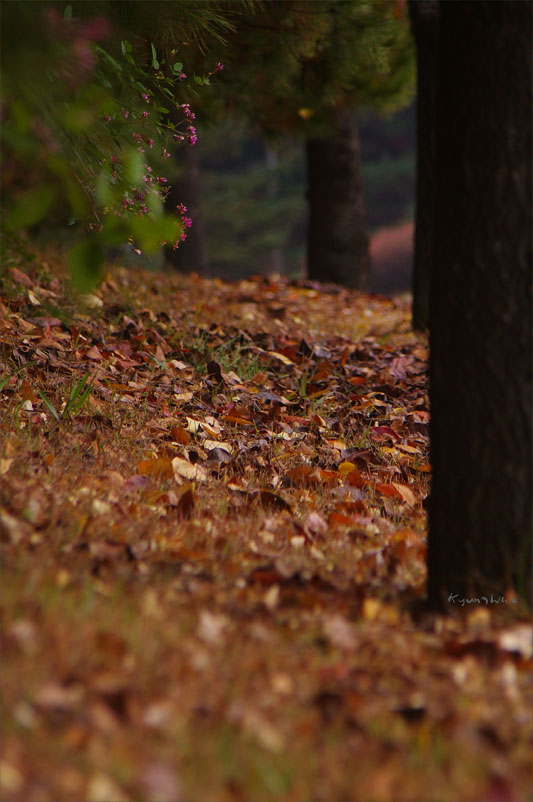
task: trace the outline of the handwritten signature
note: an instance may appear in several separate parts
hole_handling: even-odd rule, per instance
[[[517,599],[515,598],[506,599],[504,595],[496,595],[492,593],[488,596],[474,597],[461,597],[456,593],[450,593],[448,597],[448,603],[459,604],[463,606],[470,604],[483,604],[487,605],[507,603],[517,604]]]

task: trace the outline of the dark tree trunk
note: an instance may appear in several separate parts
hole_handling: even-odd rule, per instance
[[[430,312],[431,452],[433,479],[429,516],[428,587],[430,603],[437,605],[453,594],[469,597],[503,593],[510,584],[526,595],[531,587],[531,374],[532,370],[531,319],[532,200],[531,195],[532,89],[531,51],[532,3],[477,0],[468,2],[442,2],[440,8],[438,65],[435,200],[436,218]]]
[[[432,249],[434,210],[435,109],[439,6],[437,0],[409,0],[410,17],[417,50],[417,165],[415,243],[413,278],[413,328],[422,332],[428,328],[429,320],[429,300],[432,265]]]
[[[336,129],[328,139],[311,139],[306,142],[309,210],[308,245],[308,275],[311,279],[337,283],[344,286],[362,289],[366,286],[368,266],[368,240],[362,180],[359,165],[359,146],[355,115],[349,110],[343,110],[338,113]]]
[[[183,272],[196,272],[204,275],[207,271],[206,242],[201,205],[201,194],[200,177],[196,147],[191,147],[184,143],[179,151],[183,159],[183,171],[179,176],[171,181],[171,189],[167,198],[166,205],[170,213],[174,212],[178,204],[183,203],[187,208],[187,216],[192,219],[192,227],[187,230],[187,238],[176,250],[169,247],[165,249],[166,261],[175,268]]]

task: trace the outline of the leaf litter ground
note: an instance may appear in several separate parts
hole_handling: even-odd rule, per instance
[[[426,499],[429,487],[426,340],[410,331],[409,302],[281,278],[256,278],[237,282],[112,269],[95,294],[76,298],[60,273],[32,261],[12,266],[3,277],[0,305],[1,379],[0,521],[2,533],[3,722],[1,789],[5,800],[160,800],[519,800],[529,798],[531,739],[531,629],[518,604],[457,606],[445,617],[424,614]]]

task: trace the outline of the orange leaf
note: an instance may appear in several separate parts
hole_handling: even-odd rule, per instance
[[[324,470],[310,466],[300,466],[290,470],[285,476],[293,483],[312,485],[316,485],[322,483],[328,485],[335,484],[339,477],[338,471]]]
[[[402,496],[394,484],[387,484],[377,483],[375,487],[384,496],[402,499]]]
[[[366,481],[363,477],[358,469],[354,466],[352,470],[346,475],[345,479],[345,483],[360,488],[365,485]]]
[[[335,526],[353,526],[355,520],[351,517],[339,512],[332,512],[329,517],[329,521],[330,525]]]
[[[323,483],[327,485],[332,485],[336,484],[339,477],[338,471],[328,470],[320,470],[320,477]]]
[[[173,478],[174,474],[171,461],[167,456],[162,458],[141,460],[137,465],[137,469],[140,474],[145,475],[152,476],[156,478]]]
[[[221,418],[227,422],[236,424],[241,425],[251,426],[252,422],[243,418],[237,416],[231,415],[223,415]]]
[[[180,426],[176,426],[171,428],[171,435],[174,441],[182,445],[187,445],[190,440],[190,436],[187,430]]]
[[[406,485],[398,483],[393,483],[393,485],[396,489],[402,498],[405,503],[409,506],[413,506],[417,501],[416,497],[411,488]]]
[[[315,472],[314,480],[310,480],[315,483],[317,482],[316,469],[310,466],[299,466],[292,469],[287,472],[286,477],[293,483],[303,483],[304,481],[308,481],[312,473]]]

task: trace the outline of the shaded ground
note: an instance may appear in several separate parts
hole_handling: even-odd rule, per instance
[[[323,286],[263,279],[235,283],[113,270],[96,294],[76,300],[49,257],[14,263],[2,279],[0,365],[3,688],[2,791],[5,800],[199,800],[520,800],[529,798],[531,741],[531,632],[527,617],[511,596],[490,606],[451,604],[449,617],[421,613],[425,576],[425,500],[429,485],[426,341],[410,332],[408,303]]]

